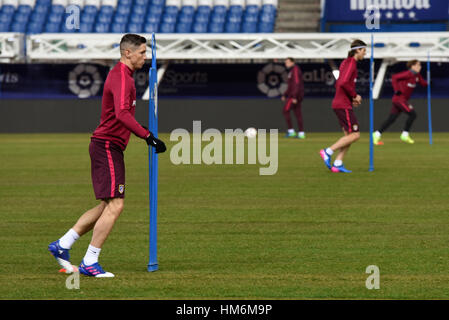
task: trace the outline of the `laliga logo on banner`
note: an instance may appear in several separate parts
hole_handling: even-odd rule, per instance
[[[288,84],[288,75],[284,66],[271,63],[269,63],[260,71],[257,76],[258,88],[262,93],[266,94],[270,98],[279,96],[283,94],[287,90]]]
[[[99,91],[103,82],[103,80],[99,72],[97,67],[92,65],[78,64],[69,74],[69,89],[80,98],[87,98],[96,95]]]

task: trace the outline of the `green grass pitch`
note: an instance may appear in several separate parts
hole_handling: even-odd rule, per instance
[[[259,176],[259,165],[172,165],[168,152],[160,156],[159,185],[159,271],[151,273],[146,271],[148,259],[148,163],[145,143],[133,136],[125,153],[127,176],[125,209],[102,250],[99,263],[117,276],[113,279],[97,279],[80,276],[80,290],[68,290],[65,286],[66,275],[58,273],[58,266],[46,246],[64,234],[84,211],[96,205],[90,179],[89,134],[0,134],[0,242],[0,298],[5,299],[448,299],[449,267],[449,133],[434,133],[434,144],[430,147],[427,134],[414,133],[415,145],[407,145],[399,140],[399,133],[385,133],[385,146],[375,147],[375,172],[368,172],[369,157],[368,134],[363,132],[361,140],[351,147],[345,163],[353,174],[332,174],[325,167],[318,153],[319,149],[329,146],[339,137],[340,133],[309,133],[306,140],[279,138],[279,170],[274,176]],[[380,270],[380,290],[367,290],[365,268],[376,264]],[[90,240],[89,232],[75,244],[71,251],[72,263],[78,266]],[[161,134],[170,149],[169,134]]]

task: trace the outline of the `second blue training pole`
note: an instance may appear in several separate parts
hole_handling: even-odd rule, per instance
[[[370,93],[369,97],[370,101],[369,112],[369,140],[370,138],[369,147],[369,154],[370,152],[369,161],[369,171],[374,171],[374,155],[373,132],[374,128],[373,121],[373,111],[374,107],[373,94],[373,90],[374,68],[374,37],[372,33],[371,36],[371,48],[370,71],[370,77],[369,81],[370,87]]]
[[[429,139],[429,144],[431,145],[433,144],[432,131],[432,126],[431,107],[431,79],[430,60],[430,52],[428,52],[427,67],[427,79],[428,87],[427,85],[428,114],[428,119]]]

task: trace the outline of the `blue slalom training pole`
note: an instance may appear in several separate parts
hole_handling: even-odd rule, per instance
[[[430,61],[430,51],[428,52],[427,69],[427,80],[428,84],[427,88],[428,102],[428,118],[429,138],[429,144],[431,145],[433,144],[432,131],[432,127],[431,108],[431,85],[430,87],[431,80]]]
[[[150,147],[149,150],[149,208],[150,212],[149,233],[149,262],[147,268],[149,272],[158,270],[157,253],[157,193],[158,181],[158,155],[155,153],[154,148]],[[149,72],[149,87],[150,91],[149,108],[149,129],[157,138],[158,134],[158,124],[157,77],[156,48],[155,34],[153,32],[151,44],[152,52],[152,65]]]
[[[374,129],[373,120],[374,115],[373,114],[374,105],[373,96],[373,90],[374,68],[374,37],[372,33],[371,36],[371,48],[370,71],[370,81],[369,79],[370,87],[370,93],[369,100],[370,98],[369,116],[369,120],[370,124],[369,129],[369,136],[370,140],[369,145],[369,150],[370,154],[369,159],[369,171],[374,171],[374,155],[373,132]]]

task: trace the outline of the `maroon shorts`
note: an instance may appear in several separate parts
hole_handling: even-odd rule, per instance
[[[99,139],[91,139],[91,142],[89,146],[89,151],[91,159],[91,174],[94,191],[96,199],[124,198],[125,194],[125,169],[123,152],[120,147],[108,141]]]
[[[408,113],[412,111],[414,107],[407,102],[405,101],[393,101],[393,105],[391,110],[390,113],[393,114],[398,114],[402,112],[404,112]]]
[[[359,126],[358,121],[352,109],[333,109],[335,113],[336,114],[340,124],[345,131],[349,133],[355,132],[359,132]]]

